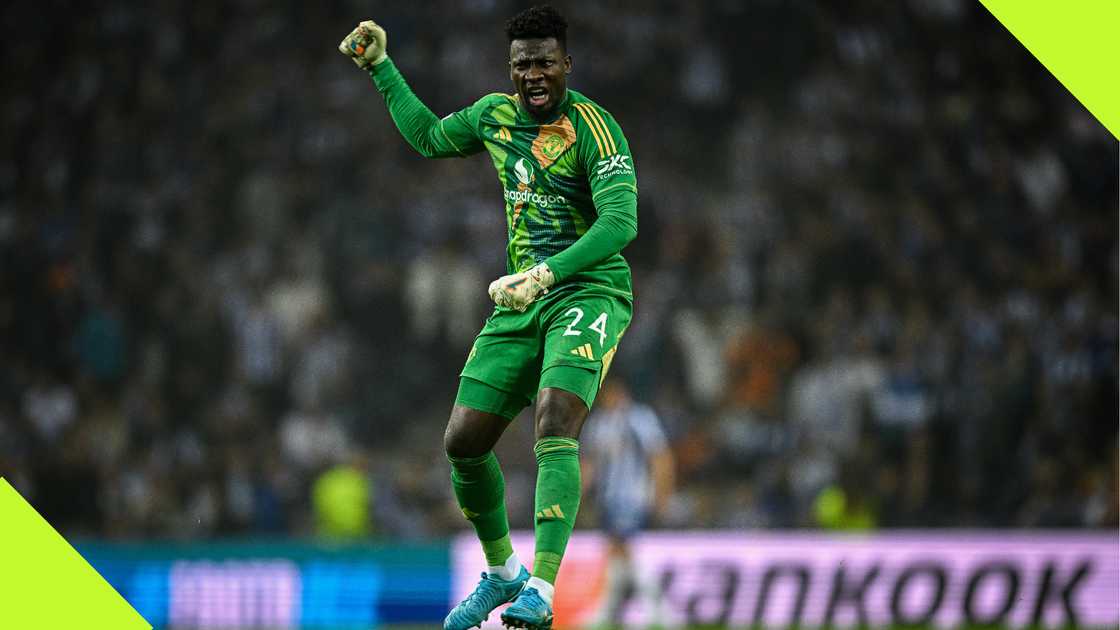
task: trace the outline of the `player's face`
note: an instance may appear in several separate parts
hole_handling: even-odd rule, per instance
[[[520,98],[526,109],[537,119],[544,119],[549,117],[563,98],[566,90],[566,77],[571,71],[572,61],[555,37],[540,39],[520,39],[512,41],[510,47],[510,65],[511,79]]]

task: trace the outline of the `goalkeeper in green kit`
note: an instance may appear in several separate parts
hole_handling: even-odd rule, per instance
[[[371,77],[404,139],[425,157],[463,157],[486,151],[493,161],[504,196],[508,231],[507,274],[488,286],[496,307],[478,335],[461,372],[459,389],[444,437],[453,488],[463,514],[475,527],[488,567],[474,592],[448,614],[444,630],[462,630],[481,625],[498,605],[513,602],[500,616],[506,626],[542,630],[552,627],[553,586],[580,506],[579,434],[632,313],[631,272],[620,252],[637,234],[637,191],[634,167],[625,137],[611,115],[565,84],[573,63],[566,49],[567,22],[553,7],[539,6],[521,12],[506,23],[514,94],[490,93],[468,107],[439,119],[417,98],[386,53],[386,31],[371,21],[362,22],[338,47]],[[501,469],[492,449],[511,420],[534,400],[538,473],[535,498],[535,553],[530,576],[511,546]]]

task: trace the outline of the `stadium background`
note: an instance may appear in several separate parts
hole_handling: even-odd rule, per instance
[[[464,527],[451,498],[440,438],[461,363],[487,308],[485,283],[502,273],[503,221],[495,177],[484,159],[423,162],[401,141],[374,89],[334,48],[356,21],[371,16],[388,28],[391,53],[419,95],[441,115],[508,85],[503,20],[521,5],[501,1],[388,3],[151,2],[13,3],[3,7],[0,192],[0,472],[137,606],[172,617],[172,590],[190,585],[180,627],[285,624],[263,612],[279,595],[301,602],[304,627],[438,619],[452,587],[452,540]],[[1118,519],[1117,372],[1117,142],[981,5],[961,0],[890,3],[557,3],[571,20],[572,83],[619,118],[634,150],[641,190],[639,239],[624,252],[634,268],[637,313],[613,368],[667,421],[681,482],[659,532],[690,532],[697,550],[731,531],[743,547],[776,531],[860,530],[887,549],[899,529],[939,536],[1032,536],[1025,546],[1090,537],[1115,568]],[[522,418],[500,445],[514,528],[529,528],[533,479],[529,424]],[[369,499],[346,511],[335,496],[352,492]],[[589,499],[580,521],[593,532],[595,505]],[[224,598],[241,587],[254,604]]]

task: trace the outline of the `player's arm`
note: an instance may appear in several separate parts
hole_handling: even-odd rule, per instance
[[[598,444],[600,440],[598,427],[602,425],[594,415],[587,424],[588,428],[584,432],[582,440],[580,463],[581,473],[581,488],[584,495],[589,495],[594,489],[597,475],[599,471],[599,449]]]
[[[643,408],[639,413],[639,420],[636,424],[636,434],[643,450],[647,454],[654,488],[654,514],[662,517],[666,514],[669,502],[676,488],[676,466],[671,447],[662,427],[660,420],[651,408]]]
[[[428,158],[464,156],[479,152],[484,148],[476,130],[480,103],[440,119],[417,97],[386,53],[387,36],[382,28],[371,21],[364,21],[340,43],[339,50],[369,73],[376,87],[384,98],[391,117],[401,134],[418,153]]]
[[[596,462],[589,458],[581,454],[580,462],[581,482],[581,491],[583,495],[587,496],[593,491],[595,484],[595,479],[598,472],[598,466]]]
[[[568,248],[550,257],[545,263],[552,272],[555,282],[559,282],[618,253],[637,236],[637,188],[635,171],[629,147],[620,127],[610,115],[590,103],[580,103],[572,106],[582,121],[577,148],[587,173],[597,217],[587,232]]]
[[[671,450],[666,446],[654,454],[651,459],[651,472],[654,484],[654,498],[655,514],[663,517],[667,512],[669,501],[675,491],[676,481],[675,461]]]

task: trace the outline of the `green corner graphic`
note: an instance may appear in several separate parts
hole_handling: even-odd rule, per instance
[[[1114,136],[1120,139],[1120,84],[1117,68],[1120,61],[1120,36],[1116,33],[1120,22],[1120,0],[1076,0],[1069,2],[1034,0],[980,0],[981,4],[1049,70]]]
[[[80,555],[77,551],[34,510],[5,479],[0,478],[0,627],[43,630],[148,630],[152,628]]]

